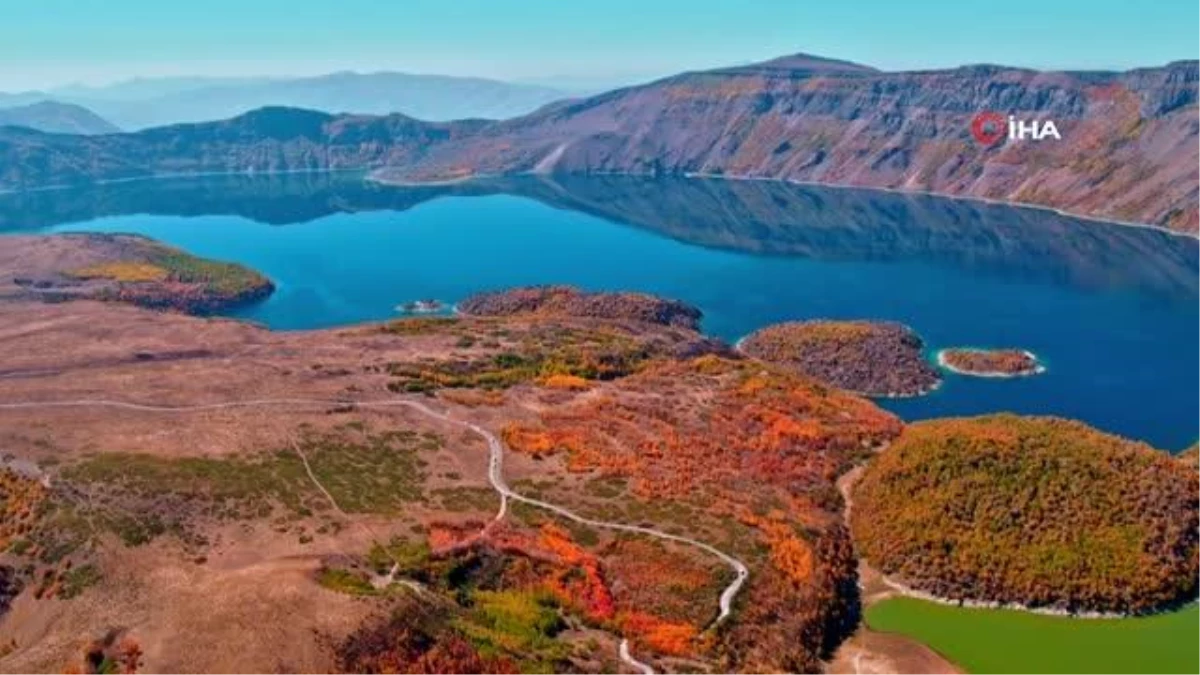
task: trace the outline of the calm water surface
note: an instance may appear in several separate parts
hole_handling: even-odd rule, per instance
[[[1032,350],[1049,363],[1041,377],[1001,380],[949,376],[941,390],[926,397],[881,402],[907,419],[1008,410],[1079,418],[1101,428],[1176,450],[1196,440],[1200,379],[1197,241],[1146,230],[1081,222],[1043,212],[933,198],[758,183],[620,178],[523,179],[445,188],[403,189],[371,185],[349,175],[159,181],[0,197],[0,232],[138,232],[206,257],[240,262],[267,274],[279,288],[269,299],[235,313],[280,330],[310,329],[394,317],[396,304],[423,297],[453,302],[478,291],[519,285],[563,283],[595,290],[638,290],[686,300],[705,311],[704,330],[730,341],[771,322],[819,317],[890,319],[910,324],[933,349],[956,345],[1016,346]]]

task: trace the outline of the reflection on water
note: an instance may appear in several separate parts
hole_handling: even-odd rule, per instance
[[[834,261],[918,261],[955,266],[972,273],[997,275],[1023,282],[1054,283],[1094,289],[1124,289],[1193,301],[1197,295],[1198,246],[1195,239],[1155,231],[1065,217],[1045,210],[1008,207],[962,200],[857,189],[813,187],[765,181],[609,176],[518,177],[478,181],[450,186],[394,187],[372,183],[353,173],[313,173],[259,177],[235,176],[124,182],[76,189],[0,195],[0,233],[130,214],[193,216],[234,215],[273,226],[303,223],[337,213],[407,210],[438,197],[511,194],[641,228],[690,244],[736,251]]]
[[[1009,380],[979,380],[953,376],[932,396],[880,403],[909,419],[1007,410],[1070,417],[1175,450],[1196,440],[1200,372],[1197,241],[1154,231],[1070,219],[1043,211],[859,190],[814,188],[763,182],[615,177],[524,177],[439,187],[399,188],[371,184],[352,174],[261,176],[146,181],[0,197],[0,231],[130,231],[161,239],[200,255],[242,262],[272,277],[279,289],[268,299],[238,313],[277,329],[307,329],[394,317],[397,304],[428,297],[451,303],[477,291],[527,284],[568,283],[586,288],[638,290],[686,300],[705,311],[704,330],[731,341],[770,322],[819,317],[887,319],[911,324],[933,348],[961,345],[1011,346],[1033,350],[1050,365],[1042,376]]]

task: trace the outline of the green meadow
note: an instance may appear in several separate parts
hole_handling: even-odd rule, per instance
[[[872,630],[902,634],[926,644],[971,673],[1035,672],[1044,673],[1200,673],[1200,609],[1194,604],[1175,612],[1148,617],[1121,619],[1079,619],[1038,615],[1020,611],[962,608],[902,597],[879,602],[866,609],[866,622]]]

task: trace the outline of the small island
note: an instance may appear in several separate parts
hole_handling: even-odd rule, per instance
[[[949,348],[938,351],[937,360],[940,366],[957,374],[980,377],[1017,377],[1035,375],[1044,372],[1045,368],[1031,351],[1016,349]]]
[[[739,350],[746,355],[771,363],[775,363],[845,390],[876,397],[904,397],[925,394],[940,385],[940,375],[923,356],[923,340],[910,329],[902,324],[890,322],[815,320],[777,324],[760,329],[740,341]]]

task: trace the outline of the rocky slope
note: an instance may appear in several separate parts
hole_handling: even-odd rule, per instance
[[[1040,72],[994,66],[970,66],[951,70],[887,73],[844,62],[795,55],[756,65],[685,74],[584,99],[563,101],[511,120],[426,123],[397,114],[377,118],[268,107],[227,121],[157,128],[137,133],[96,138],[50,136],[20,129],[0,129],[0,190],[175,173],[373,168],[380,179],[395,182],[442,182],[493,174],[550,173],[712,174],[924,191],[1045,205],[1084,215],[1148,223],[1193,233],[1198,230],[1197,61],[1123,72]],[[971,118],[986,110],[1057,123],[1063,139],[979,145],[969,134]]]
[[[454,179],[481,174],[524,172],[607,172],[653,174],[693,173],[783,179],[925,191],[1047,205],[1079,214],[1150,223],[1193,232],[1197,230],[1197,62],[1191,61],[1120,73],[1082,72],[1047,73],[995,66],[973,66],[941,71],[884,73],[851,64],[797,56],[750,66],[680,75],[649,84],[550,106],[531,115],[488,127],[479,135],[444,145],[414,165],[383,173],[394,178]],[[1063,140],[1004,142],[986,149],[969,135],[972,116],[987,109],[1027,119],[1055,120]]]

